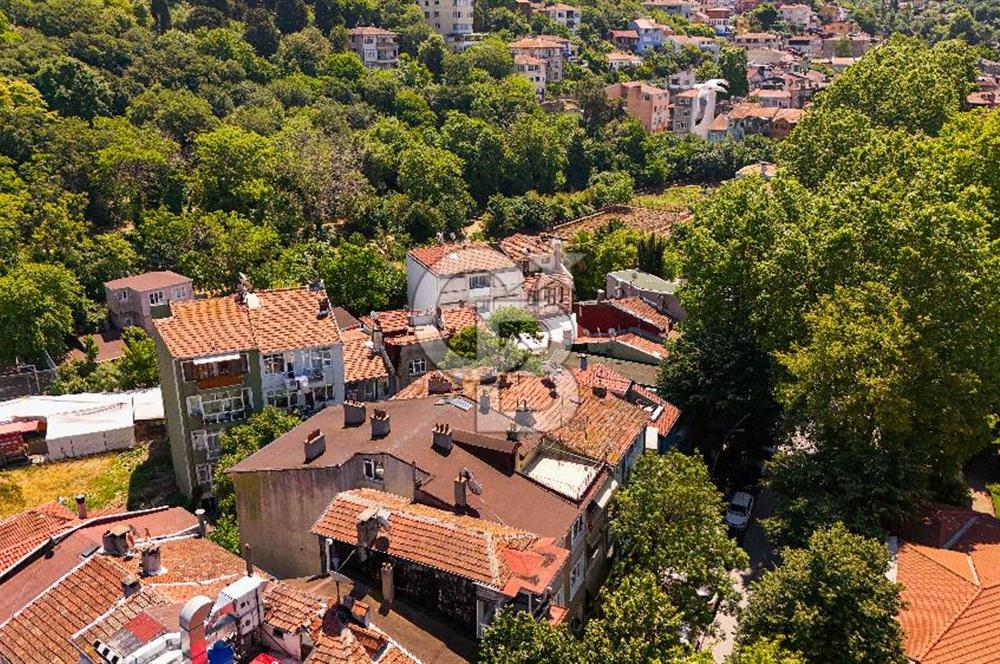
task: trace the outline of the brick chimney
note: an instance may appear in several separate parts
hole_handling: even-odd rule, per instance
[[[320,456],[324,453],[326,449],[325,436],[318,428],[309,433],[304,443],[304,458],[306,464]]]
[[[86,495],[81,493],[82,494],[77,494],[75,498],[78,518],[82,520],[87,519],[88,515],[88,509],[86,503]]]
[[[125,599],[139,592],[141,588],[140,580],[135,574],[129,574],[121,580],[122,595]]]
[[[363,402],[355,401],[345,401],[343,408],[344,410],[344,427],[354,427],[363,425],[367,419],[366,414],[366,407]]]
[[[451,381],[444,375],[440,373],[435,373],[430,376],[428,382],[428,390],[429,394],[447,394],[451,392],[452,388]]]
[[[389,434],[391,430],[391,422],[389,414],[385,410],[375,409],[370,419],[371,425],[371,435],[372,439],[378,439],[383,438]]]
[[[159,544],[149,544],[143,547],[141,553],[141,563],[142,575],[147,577],[151,576],[155,576],[161,573],[162,569],[161,564],[161,554]]]
[[[449,424],[446,423],[442,424],[436,424],[433,430],[433,434],[432,443],[433,447],[437,448],[443,451],[451,451],[453,444],[453,435]]]
[[[467,499],[467,489],[468,479],[463,474],[459,474],[454,480],[454,503],[456,511],[464,511],[468,504]]]

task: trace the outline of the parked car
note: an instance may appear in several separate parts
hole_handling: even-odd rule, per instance
[[[729,505],[725,514],[725,523],[731,528],[737,531],[742,531],[748,526],[750,521],[754,499],[750,493],[739,491],[733,494]]]

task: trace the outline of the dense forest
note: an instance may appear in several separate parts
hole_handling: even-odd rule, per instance
[[[849,8],[852,16],[866,32],[878,35],[886,35],[897,32],[920,37],[929,42],[936,42],[949,39],[960,39],[977,48],[983,56],[996,60],[1000,55],[1000,5],[993,0],[925,0],[918,2],[900,2],[896,0],[851,0],[843,4]]]
[[[3,0],[0,4],[0,324],[0,366],[60,358],[68,335],[96,331],[105,319],[102,282],[144,270],[173,269],[191,277],[199,291],[227,292],[244,271],[257,287],[279,287],[324,278],[333,301],[356,313],[400,305],[404,292],[400,260],[406,248],[444,233],[460,236],[471,218],[484,217],[483,229],[494,236],[521,229],[532,230],[627,199],[635,188],[657,187],[681,178],[712,180],[728,177],[740,166],[771,154],[764,140],[709,145],[701,139],[645,134],[640,125],[606,102],[601,89],[616,76],[586,63],[593,53],[611,48],[600,37],[638,11],[631,3],[603,1],[588,6],[579,41],[583,54],[542,107],[527,80],[512,73],[512,60],[503,39],[532,30],[563,28],[512,21],[508,3],[477,4],[477,20],[499,32],[461,55],[449,52],[413,2],[334,0],[264,2],[135,0]],[[401,55],[397,69],[366,71],[347,45],[347,28],[372,23],[399,31]],[[653,60],[659,72],[700,63],[702,55],[687,52]]]

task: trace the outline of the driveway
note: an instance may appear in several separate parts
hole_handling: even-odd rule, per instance
[[[743,570],[738,570],[731,573],[734,585],[741,595],[740,607],[746,606],[750,584],[775,565],[778,559],[771,547],[767,537],[757,519],[769,516],[773,510],[773,496],[763,489],[757,497],[753,520],[740,540],[741,547],[749,554],[750,566]],[[737,615],[721,612],[716,616],[715,627],[718,633],[705,648],[711,650],[713,658],[716,662],[723,662],[725,658],[731,654],[734,646],[737,623]]]

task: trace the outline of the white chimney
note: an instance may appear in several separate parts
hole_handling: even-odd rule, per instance
[[[86,495],[81,493],[82,494],[77,494],[75,498],[78,518],[82,520],[87,519],[88,515],[88,511],[86,503]]]
[[[199,537],[205,537],[207,533],[206,515],[206,511],[202,508],[198,508],[195,512],[198,522],[197,530]]]
[[[322,455],[326,451],[325,437],[321,430],[317,429],[309,433],[304,443],[304,458],[306,464]]]
[[[459,474],[454,480],[454,503],[456,511],[463,511],[467,506],[467,487],[468,479],[461,474]]]
[[[344,406],[344,427],[354,427],[364,425],[366,418],[366,407],[364,402],[353,401],[345,401]]]
[[[389,434],[391,430],[391,423],[389,414],[385,410],[375,409],[370,419],[371,425],[371,435],[372,439],[376,439],[383,438]]]

